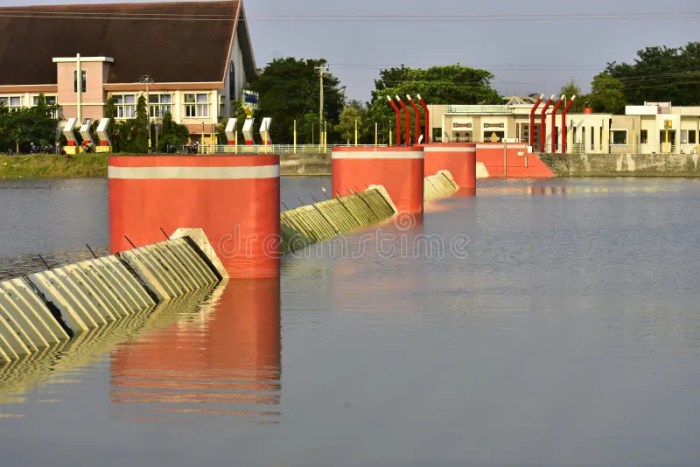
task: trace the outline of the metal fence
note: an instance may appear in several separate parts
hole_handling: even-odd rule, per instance
[[[639,143],[635,144],[621,144],[595,145],[579,143],[568,144],[568,152],[575,154],[608,154],[612,155],[621,154],[694,154],[698,153],[697,145],[691,144],[683,144],[679,146],[670,143],[654,144]],[[551,145],[546,148],[550,151]]]
[[[203,145],[170,146],[166,152],[172,154],[200,154],[204,155],[211,154],[272,154],[287,155],[300,153],[309,154],[313,153],[322,154],[329,154],[334,147],[388,147],[385,145],[325,145],[240,145],[236,146],[232,145],[208,145]]]

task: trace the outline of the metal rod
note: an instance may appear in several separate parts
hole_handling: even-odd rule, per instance
[[[168,235],[162,227],[160,227],[160,230],[166,238],[167,240],[171,240],[170,236]]]
[[[137,248],[135,244],[128,238],[129,237],[125,235],[124,237],[131,246],[135,249]]]
[[[47,270],[51,270],[52,269],[51,267],[43,257],[39,254],[38,256],[39,258],[43,263],[47,269]]]
[[[94,258],[97,259],[98,257],[91,247],[87,243],[85,244],[88,249]]]

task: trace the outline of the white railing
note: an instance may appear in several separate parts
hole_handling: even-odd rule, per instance
[[[271,154],[287,155],[301,153],[310,154],[308,153],[329,154],[334,147],[388,147],[384,145],[336,145],[276,145],[202,145],[194,144],[196,145],[174,146],[168,148],[167,153],[176,154]]]

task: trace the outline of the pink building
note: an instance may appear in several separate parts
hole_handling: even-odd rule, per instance
[[[187,125],[192,134],[211,133],[217,123],[231,114],[231,101],[239,99],[243,88],[257,74],[242,1],[219,1],[167,3],[96,4],[0,8],[0,104],[12,108],[35,106],[41,93],[62,107],[60,118],[102,118],[108,98],[115,99],[118,119],[135,118],[138,96],[147,95],[150,117],[156,121],[169,111],[176,122]]]

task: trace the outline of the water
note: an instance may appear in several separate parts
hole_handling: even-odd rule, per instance
[[[14,386],[0,382],[0,445],[4,466],[24,465],[285,466],[527,466],[697,465],[700,458],[700,321],[697,279],[700,256],[699,182],[692,180],[619,180],[485,181],[476,198],[458,197],[432,204],[422,220],[405,219],[314,248],[284,262],[281,281],[235,282],[215,290],[200,303],[166,309],[110,342],[94,344],[91,357],[80,360],[73,348],[61,354],[46,368],[0,370],[0,380],[14,378]],[[67,187],[60,182],[1,185],[0,268],[10,271],[8,258],[31,257],[44,251],[68,258],[87,241],[101,249],[107,246],[105,181],[73,182]],[[284,179],[283,194],[289,208],[322,197],[328,178]]]

